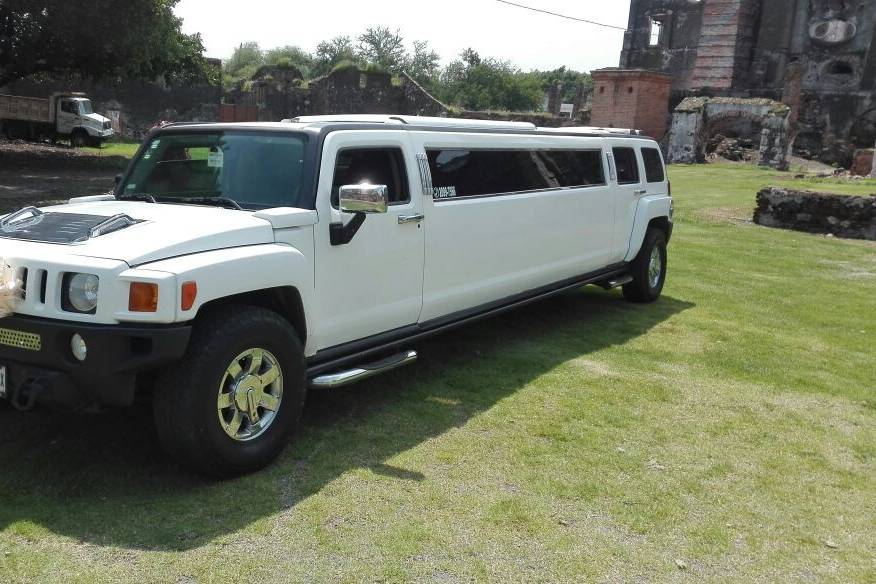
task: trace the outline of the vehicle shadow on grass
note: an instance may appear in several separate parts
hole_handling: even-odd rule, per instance
[[[147,407],[95,415],[66,415],[44,412],[22,414],[0,409],[0,529],[30,539],[39,539],[48,532],[92,544],[134,549],[180,551],[197,547],[290,508],[349,470],[363,468],[398,481],[428,481],[424,474],[387,465],[386,460],[461,425],[526,385],[529,381],[572,359],[635,339],[693,304],[666,296],[654,305],[634,305],[623,302],[618,293],[589,289],[568,294],[462,328],[418,344],[421,360],[414,365],[344,390],[311,394],[302,429],[295,442],[272,467],[255,475],[225,482],[210,482],[190,475],[170,461],[160,450]]]

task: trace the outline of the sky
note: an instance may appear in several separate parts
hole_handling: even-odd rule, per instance
[[[383,26],[399,30],[410,45],[413,40],[426,40],[442,57],[444,63],[451,61],[465,48],[472,47],[483,56],[509,60],[524,70],[536,69],[549,70],[563,66],[582,71],[617,66],[623,41],[623,31],[601,27],[534,12],[492,0],[444,0],[440,3],[415,2],[408,0],[368,0],[363,2],[258,0],[239,2],[208,0],[181,0],[174,11],[184,20],[183,28],[185,33],[201,33],[209,57],[227,59],[240,42],[257,41],[263,49],[294,44],[312,52],[320,41],[341,35],[354,37],[369,27]],[[516,3],[573,17],[624,27],[628,20],[629,0],[515,0]]]

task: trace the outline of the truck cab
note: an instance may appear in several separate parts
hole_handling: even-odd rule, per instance
[[[69,136],[73,146],[97,145],[113,135],[112,123],[108,118],[95,113],[90,99],[80,96],[72,96],[63,95],[56,97],[55,116],[55,131],[60,136]]]
[[[87,98],[78,96],[58,96],[56,103],[56,134],[63,136],[69,136],[74,146],[79,147],[87,144],[98,145],[113,135],[112,123],[109,119],[94,112],[91,100]]]
[[[585,285],[622,289],[626,300],[644,304],[659,300],[667,277],[668,247],[673,231],[673,206],[662,156],[656,142],[633,131],[587,128],[548,130],[525,124],[396,116],[332,116],[256,124],[171,124],[151,133],[112,194],[81,198],[53,207],[24,209],[0,219],[0,254],[6,263],[0,289],[11,314],[0,322],[0,402],[25,411],[38,404],[77,409],[128,407],[138,398],[152,399],[157,431],[167,451],[198,472],[226,477],[262,468],[280,453],[298,422],[307,392],[331,390],[414,362],[417,340]]]

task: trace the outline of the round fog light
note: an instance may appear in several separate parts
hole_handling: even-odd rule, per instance
[[[71,350],[74,357],[81,362],[85,361],[87,357],[87,346],[80,334],[76,333],[71,337]]]

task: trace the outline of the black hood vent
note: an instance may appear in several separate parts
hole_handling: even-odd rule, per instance
[[[83,242],[93,238],[108,234],[141,222],[123,214],[110,216],[56,212],[43,212],[33,207],[28,207],[12,214],[0,221],[0,238],[24,240],[36,242],[60,244],[70,244]]]

